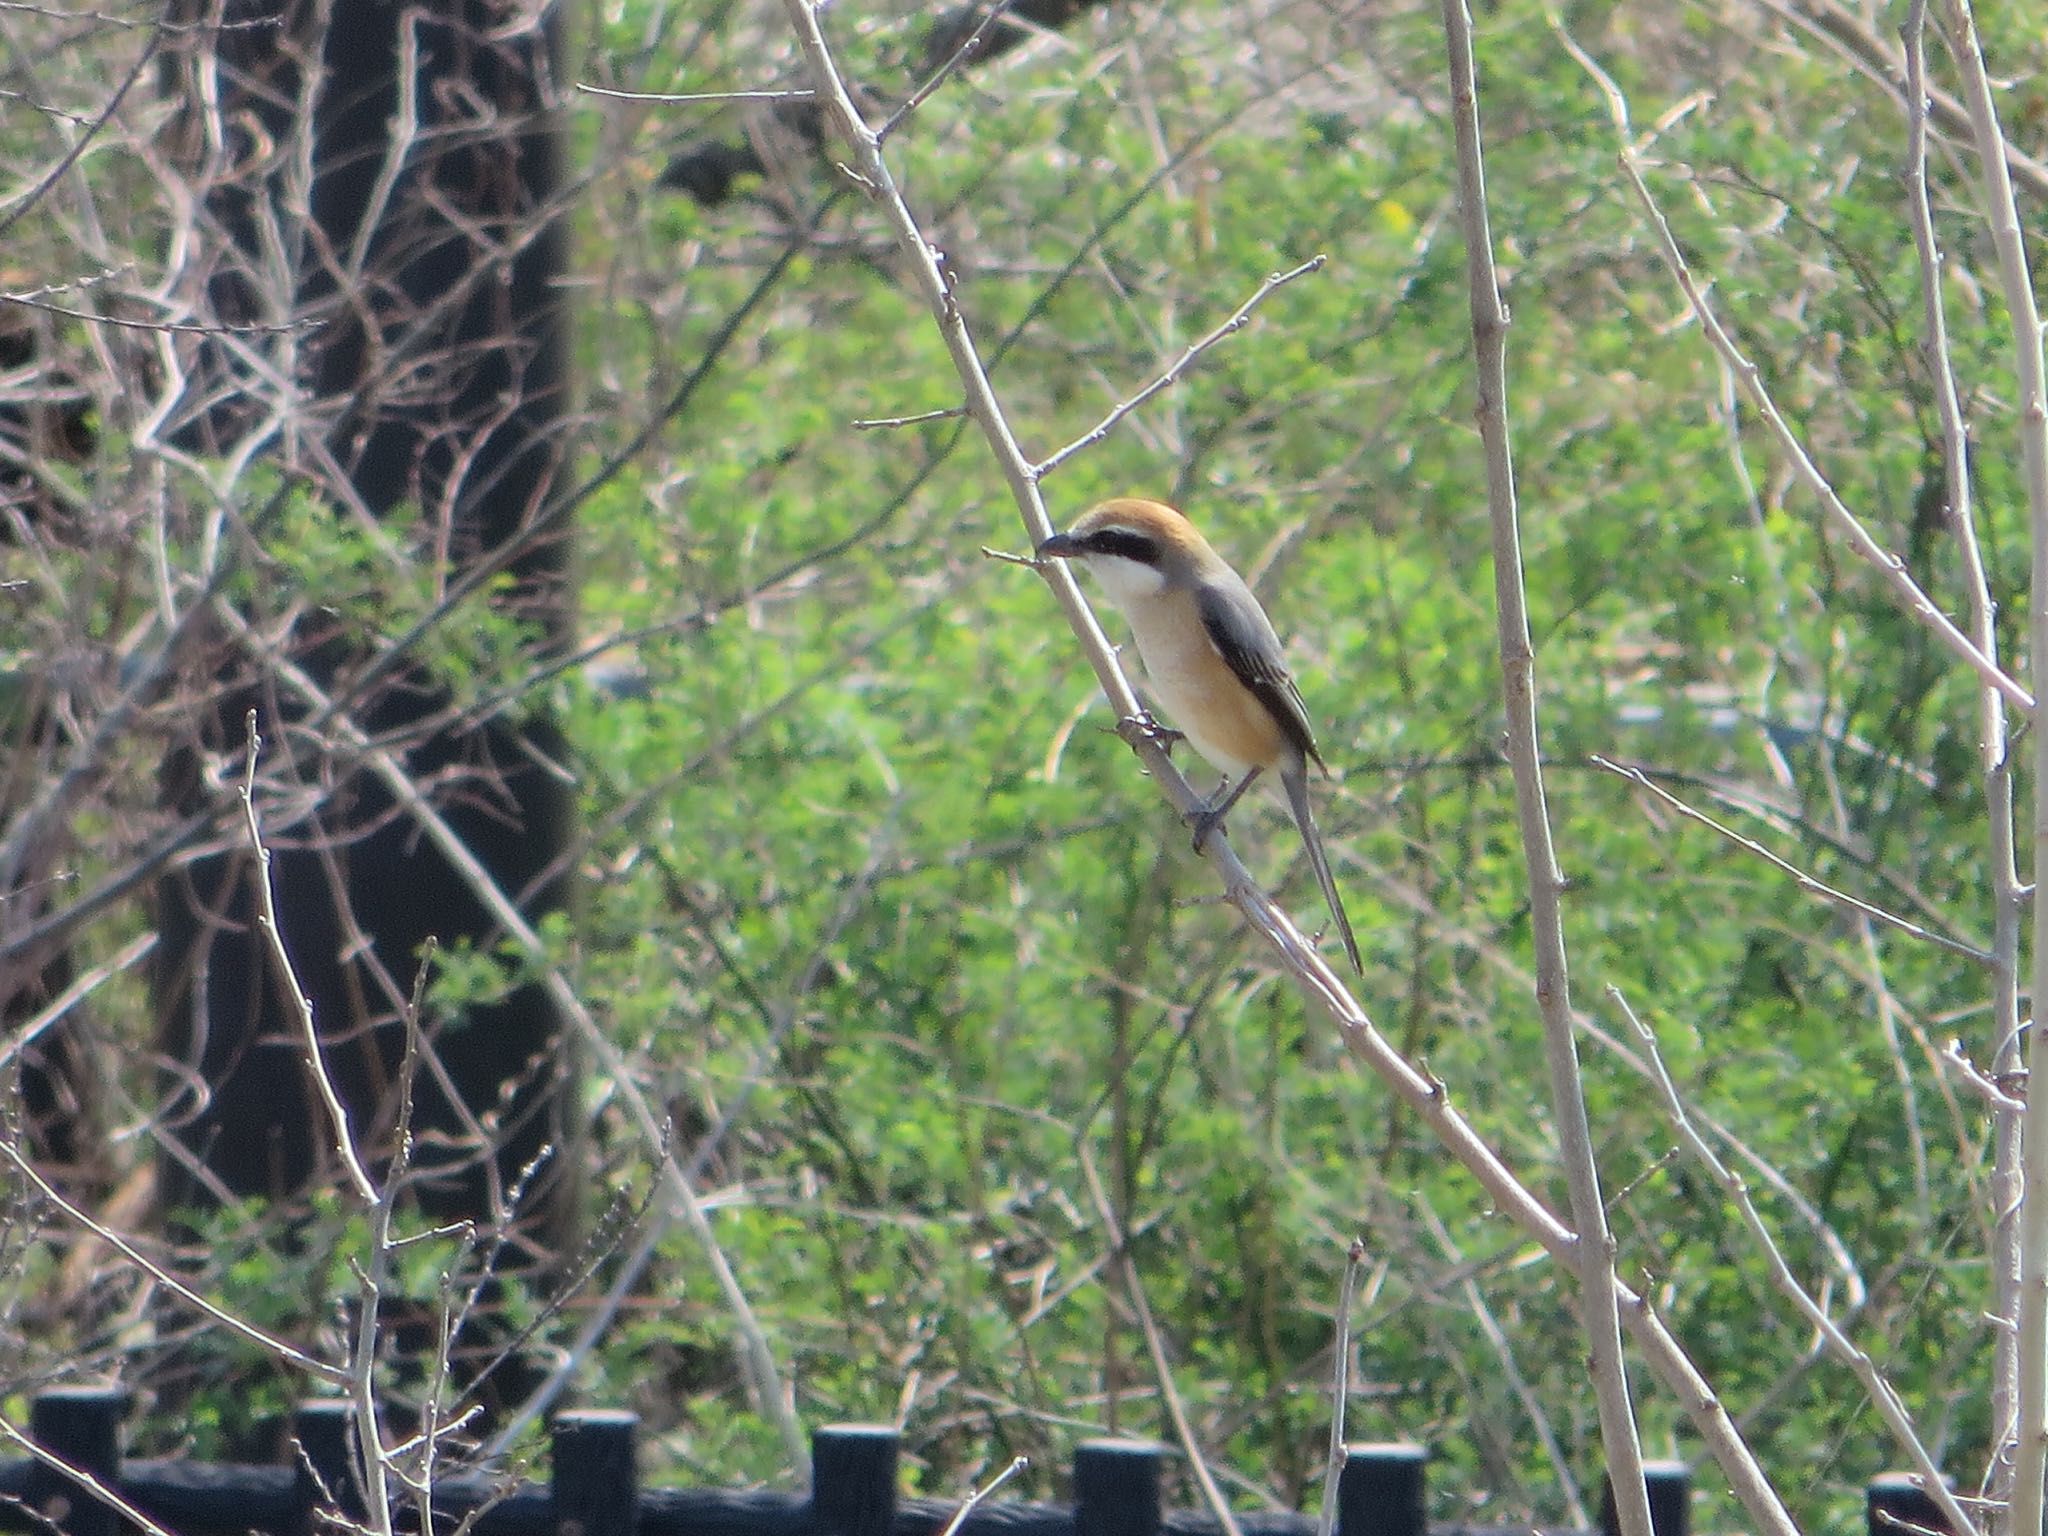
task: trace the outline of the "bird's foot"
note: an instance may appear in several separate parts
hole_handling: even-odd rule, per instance
[[[1193,831],[1193,851],[1200,855],[1208,838],[1222,825],[1235,799],[1229,794],[1230,782],[1226,780],[1212,800],[1200,808],[1184,815],[1184,822]]]
[[[1142,712],[1137,715],[1124,717],[1118,724],[1117,732],[1133,748],[1148,741],[1169,751],[1174,744],[1185,739],[1184,733],[1165,725],[1149,712]]]

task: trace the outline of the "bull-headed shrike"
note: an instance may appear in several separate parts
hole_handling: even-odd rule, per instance
[[[1327,861],[1308,797],[1308,765],[1324,768],[1303,701],[1285,665],[1282,647],[1271,621],[1246,583],[1179,511],[1158,501],[1126,497],[1102,502],[1038,547],[1038,557],[1076,560],[1091,570],[1128,622],[1153,692],[1169,721],[1226,780],[1214,801],[1194,818],[1197,849],[1254,782],[1269,771],[1277,775],[1353,968],[1363,975],[1360,952]]]

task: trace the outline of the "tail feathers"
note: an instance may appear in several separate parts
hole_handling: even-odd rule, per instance
[[[1311,812],[1306,767],[1304,763],[1299,769],[1281,774],[1294,818],[1348,957],[1355,972],[1363,977],[1362,961],[1353,931],[1327,861],[1321,837]]]

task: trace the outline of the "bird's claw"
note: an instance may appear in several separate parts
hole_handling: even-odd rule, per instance
[[[1148,712],[1123,718],[1116,728],[1126,742],[1134,747],[1146,742],[1155,744],[1168,751],[1175,743],[1185,739],[1184,733],[1165,725]]]
[[[1182,818],[1193,831],[1193,849],[1198,855],[1202,853],[1206,841],[1223,823],[1227,814],[1227,806],[1220,806],[1213,801],[1196,810],[1188,813]],[[1226,780],[1224,792],[1229,788]],[[1217,798],[1222,799],[1222,791]]]

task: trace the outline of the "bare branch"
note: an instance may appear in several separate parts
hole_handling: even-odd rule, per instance
[[[815,94],[808,89],[677,93],[639,92],[608,88],[579,82],[574,88],[579,92],[614,99],[671,104],[811,100]]]
[[[1339,1482],[1345,1459],[1345,1421],[1351,1373],[1351,1317],[1358,1274],[1367,1253],[1363,1237],[1354,1238],[1347,1248],[1336,1316],[1331,1423],[1323,1491],[1316,1536],[1331,1536],[1335,1528]]]
[[[852,420],[849,424],[854,430],[892,429],[940,420],[957,419],[968,415],[965,407],[953,406],[900,417]]]
[[[75,978],[60,994],[12,1033],[0,1047],[0,1069],[4,1067],[25,1048],[107,980],[130,967],[152,952],[159,936],[152,932],[136,936],[105,962],[94,966]]]
[[[967,62],[1017,1],[996,0],[980,21],[947,59],[895,109],[876,132],[877,142],[886,140],[902,122],[943,85],[947,79]]]
[[[1254,310],[1272,293],[1299,278],[1321,270],[1329,258],[1319,254],[1287,271],[1269,275],[1255,292],[1226,321],[1188,347],[1166,370],[1134,395],[1114,407],[1095,427],[1033,467],[1036,477],[1044,479],[1075,454],[1104,440],[1117,424],[1156,395],[1175,384],[1201,355],[1247,326]]]
[[[939,1536],[956,1536],[974,1509],[1008,1482],[1029,1468],[1029,1458],[1019,1455],[993,1478],[963,1499],[948,1522],[939,1532]]]
[[[71,1202],[46,1181],[12,1141],[0,1140],[0,1154],[15,1166],[43,1198],[156,1281],[215,1322],[291,1364],[325,1380],[338,1383],[346,1381],[348,1373],[239,1318],[204,1297],[146,1255],[124,1236],[98,1221]]]
[[[379,1205],[379,1194],[358,1157],[343,1106],[326,1069],[311,1001],[300,984],[279,928],[271,872],[271,853],[263,842],[254,796],[256,767],[261,745],[253,707],[246,716],[247,744],[245,772],[240,794],[249,842],[256,858],[254,871],[259,911],[257,922],[301,1030],[307,1065],[332,1130],[334,1149],[358,1197],[373,1210]]]
[[[12,1441],[35,1460],[55,1470],[81,1487],[97,1501],[117,1513],[146,1536],[172,1536],[171,1532],[152,1519],[91,1471],[75,1466],[36,1442],[4,1414],[0,1412],[0,1436]],[[64,1529],[51,1520],[46,1528],[55,1532]]]
[[[1589,758],[1593,765],[1638,787],[1681,816],[1706,827],[1789,876],[1803,890],[1898,931],[1981,964],[1990,964],[1992,953],[1931,929],[1822,882],[1761,844],[1689,804],[1653,781],[1641,768],[1624,765],[1597,754]]]
[[[1579,1282],[1581,1312],[1611,1488],[1623,1536],[1653,1536],[1640,1441],[1620,1338],[1620,1313],[1611,1281],[1615,1244],[1607,1223],[1576,1045],[1562,910],[1563,879],[1554,850],[1541,759],[1535,688],[1535,655],[1528,616],[1509,425],[1506,362],[1507,309],[1499,290],[1487,203],[1471,20],[1465,0],[1443,0],[1461,214],[1464,226],[1474,350],[1477,419],[1485,454],[1506,734],[1530,896],[1529,917],[1536,962],[1535,995],[1542,1021],[1554,1119],[1576,1233],[1570,1264]]]

